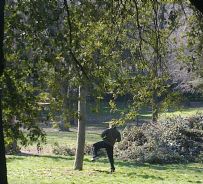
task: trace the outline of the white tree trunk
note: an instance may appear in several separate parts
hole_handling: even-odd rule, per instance
[[[82,170],[83,168],[84,149],[85,145],[85,133],[86,115],[86,91],[85,87],[80,86],[79,88],[79,92],[78,109],[78,127],[77,140],[77,144],[75,160],[74,167],[75,170]]]

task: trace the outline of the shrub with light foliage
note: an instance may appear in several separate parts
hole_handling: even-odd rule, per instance
[[[148,123],[150,124],[144,124],[141,126],[135,126],[127,127],[122,131],[123,137],[121,143],[117,144],[115,151],[115,155],[120,159],[127,160],[131,160],[139,162],[158,163],[171,163],[188,162],[192,161],[201,160],[203,152],[203,117],[199,115],[189,118],[176,117],[167,119],[156,124]]]

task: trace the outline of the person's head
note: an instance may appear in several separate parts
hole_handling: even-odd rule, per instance
[[[116,126],[115,122],[110,122],[109,124],[109,128],[116,128]]]

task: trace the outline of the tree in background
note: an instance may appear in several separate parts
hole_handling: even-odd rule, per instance
[[[11,1],[6,4],[5,15],[6,22],[5,27],[5,56],[6,62],[4,74],[2,78],[3,90],[4,94],[3,103],[4,108],[3,111],[4,117],[3,115],[5,130],[5,139],[8,150],[17,151],[16,148],[17,139],[23,145],[27,145],[33,142],[37,141],[39,146],[41,141],[45,141],[45,134],[39,125],[39,119],[40,107],[38,103],[40,100],[38,95],[43,88],[43,79],[45,76],[46,69],[45,64],[40,58],[40,54],[42,51],[40,37],[41,26],[37,25],[38,32],[33,29],[32,21],[33,11],[28,14],[30,2],[13,2]]]
[[[120,24],[121,32],[118,37],[117,45],[114,51],[118,53],[115,61],[117,64],[119,73],[114,81],[118,83],[114,89],[115,96],[130,94],[131,98],[130,112],[126,114],[126,119],[134,119],[141,108],[145,106],[150,106],[152,110],[152,121],[157,122],[159,112],[164,108],[167,108],[174,104],[174,99],[176,99],[176,103],[180,99],[182,92],[182,88],[188,85],[193,76],[184,72],[193,61],[190,56],[194,53],[186,53],[186,47],[187,39],[185,39],[186,33],[183,33],[183,29],[186,25],[185,23],[187,18],[185,18],[182,4],[158,1],[148,1],[144,2],[136,0],[132,2],[126,1],[120,6],[125,13],[126,11],[125,17]],[[174,65],[179,66],[178,68],[174,68]]]
[[[191,81],[191,85],[195,86],[196,92],[198,93],[202,93],[203,80],[202,79],[203,72],[202,70],[203,64],[202,59],[203,57],[202,52],[203,46],[202,48],[203,36],[202,32],[203,30],[203,26],[202,22],[203,18],[203,6],[202,1],[197,0],[195,1],[191,0],[191,4],[193,5],[194,15],[189,18],[187,22],[188,22],[189,26],[190,26],[188,32],[189,41],[187,45],[187,46],[189,49],[194,51],[195,53],[192,58],[193,62],[192,69],[193,67],[198,74],[198,78],[196,78]],[[197,98],[198,98],[199,94],[196,94]],[[195,64],[198,63],[197,65]]]
[[[111,61],[107,59],[105,50],[108,45],[103,42],[108,40],[108,36],[107,32],[111,32],[108,26],[109,20],[105,18],[106,13],[105,12],[108,8],[109,3],[106,1],[102,2],[98,1],[93,2],[89,1],[74,2],[68,3],[65,0],[64,3],[66,8],[69,31],[69,43],[70,47],[69,51],[72,59],[77,61],[77,63],[80,63],[84,70],[77,77],[75,81],[79,87],[78,110],[78,125],[77,144],[75,161],[74,165],[74,169],[78,170],[82,170],[83,166],[84,148],[85,142],[86,110],[86,99],[87,95],[97,94],[102,91],[104,92],[105,80],[107,80],[111,72],[107,65],[111,65]]]
[[[0,176],[0,180],[2,184],[7,184],[7,173],[6,162],[5,151],[4,136],[3,127],[2,110],[2,86],[0,86],[0,171],[1,169]],[[2,77],[4,70],[4,53],[3,48],[4,30],[4,11],[5,1],[1,1],[0,8],[0,43],[0,77]]]
[[[65,3],[57,1],[38,1],[27,1],[19,2],[11,1],[7,9],[7,14],[6,37],[5,41],[6,45],[5,49],[6,53],[7,65],[3,81],[8,87],[4,88],[6,96],[4,103],[5,123],[7,138],[7,142],[20,139],[22,144],[27,145],[31,141],[35,141],[42,136],[42,132],[39,128],[39,120],[40,104],[47,103],[51,103],[51,108],[55,105],[53,117],[59,112],[65,116],[64,120],[70,121],[68,116],[70,113],[69,105],[72,99],[68,97],[69,89],[75,89],[79,87],[82,89],[87,89],[90,93],[97,91],[104,91],[101,87],[105,82],[105,78],[110,75],[110,62],[106,59],[107,57],[102,58],[100,51],[103,47],[101,43],[101,39],[106,39],[107,35],[105,30],[109,25],[101,19],[102,15],[105,11],[104,7],[100,12],[100,16],[97,15],[99,7],[108,3],[97,2],[93,3],[89,1],[80,3],[76,2],[71,2]],[[83,149],[85,132],[84,125],[81,132],[77,135],[81,136],[83,141],[78,143],[78,149],[82,150],[79,155],[83,155],[84,149]],[[79,107],[79,125],[85,115],[85,111]],[[81,107],[86,107],[80,103],[85,103],[86,96],[77,98]],[[82,169],[81,163],[83,159],[80,159],[80,164],[75,169]],[[29,130],[27,136],[24,131],[25,129]],[[83,92],[80,91],[80,94],[87,94]],[[107,70],[104,66],[108,66]]]
[[[115,11],[116,17],[109,18],[110,12],[108,8],[108,3],[95,2],[93,3],[88,2],[79,4],[80,10],[75,14],[79,16],[78,12],[83,12],[83,20],[78,21],[86,24],[83,32],[83,24],[79,27],[77,34],[87,39],[80,41],[73,41],[78,44],[77,56],[81,59],[82,66],[88,71],[88,75],[95,81],[107,78],[103,89],[107,88],[106,92],[113,93],[114,98],[120,95],[132,94],[133,98],[132,106],[130,106],[130,113],[126,114],[128,119],[134,118],[139,109],[145,105],[151,105],[153,112],[153,122],[157,121],[159,113],[164,105],[168,106],[180,97],[182,91],[176,91],[177,87],[186,77],[182,75],[181,81],[177,84],[173,77],[173,72],[170,63],[174,50],[173,46],[177,43],[174,40],[174,34],[180,26],[178,20],[174,19],[173,15],[173,10],[174,6],[168,7],[166,3],[161,4],[157,1],[149,2],[144,4],[140,1],[133,1],[133,3],[125,1],[127,3],[120,2],[110,4],[109,7]],[[78,132],[78,138],[77,146],[80,151],[76,154],[75,169],[82,170],[83,150],[85,131],[85,127],[83,123],[83,128],[81,132]],[[88,20],[84,13],[95,8],[98,14],[98,6],[101,6],[99,10],[105,9],[107,14],[103,14],[101,23],[97,18],[97,23],[93,21],[85,22]],[[111,34],[111,38],[98,41],[98,30],[96,26],[100,29],[107,24],[112,29],[109,33],[107,28],[103,29],[103,38],[106,32]],[[183,62],[177,59],[184,54],[180,44],[175,54],[174,63]],[[98,51],[103,54],[97,54],[103,59],[93,60],[91,57],[96,47],[98,47]],[[100,66],[97,62],[105,62],[104,66],[109,69],[109,73]],[[90,41],[93,37],[94,42],[104,46],[93,45]],[[174,11],[179,12],[183,8],[179,5],[177,7]],[[95,78],[94,72],[97,72],[97,77],[100,76],[100,78]],[[85,9],[88,5],[92,5],[90,9]],[[171,12],[166,11],[170,7]],[[178,14],[180,19],[182,14]],[[108,59],[108,64],[104,61]],[[91,37],[88,36],[89,30]],[[111,100],[112,108],[114,105]],[[94,29],[90,28],[94,25]],[[87,82],[84,86],[88,86]],[[98,67],[99,70],[94,70]],[[104,20],[108,20],[106,23]],[[95,67],[94,62],[97,67]]]

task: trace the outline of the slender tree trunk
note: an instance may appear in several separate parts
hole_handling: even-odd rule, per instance
[[[5,150],[4,137],[3,128],[2,111],[2,90],[0,86],[0,183],[3,184],[7,184],[7,172],[6,163]],[[4,68],[4,62],[3,47],[4,29],[4,10],[5,0],[1,0],[0,7],[0,77],[2,76]]]
[[[152,120],[153,123],[157,123],[158,119],[158,109],[157,104],[154,104],[153,107]]]
[[[158,119],[159,109],[159,103],[157,98],[157,94],[156,89],[153,93],[152,106],[152,121],[153,123],[157,123]]]
[[[83,168],[84,149],[85,145],[85,136],[86,112],[86,91],[85,87],[80,86],[79,89],[79,93],[78,110],[78,127],[77,142],[77,146],[75,159],[74,168],[76,170],[82,170]]]
[[[155,47],[154,49],[155,53],[155,57],[153,63],[153,79],[156,80],[156,79],[161,77],[162,73],[162,57],[161,48],[160,31],[162,25],[163,27],[163,24],[160,24],[165,20],[162,20],[165,17],[161,16],[161,22],[159,19],[160,19],[160,15],[159,10],[160,12],[159,5],[159,4],[157,0],[153,0],[155,1],[152,1],[153,6],[154,16],[155,16],[153,21],[155,34]],[[158,91],[157,87],[154,86],[152,97],[152,121],[153,123],[157,123],[158,119],[159,109],[158,92]],[[164,5],[162,8],[162,12],[164,7]]]
[[[63,99],[63,109],[62,120],[60,124],[60,130],[65,131],[71,131],[69,130],[70,126],[70,117],[71,113],[70,115],[69,100],[70,100],[69,95],[69,91],[67,81],[63,81],[62,83],[62,87],[61,91]]]

